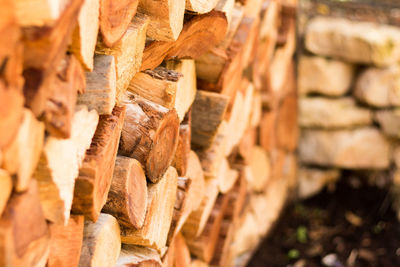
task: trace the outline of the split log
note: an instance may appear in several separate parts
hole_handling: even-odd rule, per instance
[[[36,181],[32,180],[27,191],[23,193],[16,193],[11,197],[5,210],[0,220],[0,265],[5,267],[20,266],[32,266],[45,267],[49,251],[49,233],[48,229],[39,200]]]
[[[139,70],[142,63],[143,52],[146,38],[146,33],[149,23],[149,19],[145,16],[141,14],[137,14],[129,25],[127,30],[119,41],[111,48],[107,47],[101,41],[97,42],[95,54],[112,55],[115,57],[116,74],[117,79],[116,88],[116,97],[118,102],[122,99],[129,84],[132,79]]]
[[[187,58],[191,58],[195,59],[200,56],[214,46],[221,42],[225,35],[227,28],[227,20],[224,13],[219,11],[212,11],[206,14],[195,16],[192,19],[185,23],[179,38],[174,42],[155,41],[146,46],[143,57],[141,70],[153,69],[161,64],[163,60],[166,60],[174,58],[178,59]]]
[[[175,101],[177,90],[177,84],[178,80],[182,77],[182,74],[168,69],[164,67],[158,67],[155,69],[137,73],[133,78],[130,83],[128,87],[128,91],[134,94],[153,102],[163,106],[169,109],[173,109],[175,105]]]
[[[214,9],[217,11],[220,11],[224,13],[227,19],[227,29],[230,29],[230,25],[232,20],[233,15],[233,11],[235,7],[235,0],[219,0],[217,4]]]
[[[186,267],[190,265],[191,261],[191,257],[189,249],[184,238],[180,232],[175,238],[173,244],[175,251],[174,256],[175,254],[174,261],[174,266],[177,267]]]
[[[268,111],[263,114],[260,124],[260,128],[259,137],[261,146],[268,152],[272,150],[272,149],[276,147],[276,125],[277,115],[275,110],[271,110],[273,111]]]
[[[218,180],[218,184],[219,192],[223,193],[224,194],[231,190],[239,176],[239,172],[237,170],[230,168],[228,160],[225,157],[222,161],[222,165],[221,163],[216,179]]]
[[[297,97],[295,91],[284,98],[277,115],[276,138],[277,146],[281,149],[291,152],[296,150],[298,141],[299,132],[297,120],[297,114],[298,106]],[[293,87],[295,85],[292,83]]]
[[[186,3],[185,8],[190,11],[201,14],[209,12],[217,6],[218,0],[186,0]]]
[[[11,194],[13,186],[11,177],[8,173],[8,172],[2,169],[0,169],[0,189],[1,187],[0,196],[0,216],[1,216],[6,206],[8,200]]]
[[[93,223],[89,221],[85,221],[85,224],[83,238],[83,242],[79,264],[82,267],[115,266],[121,249],[120,229],[117,221],[113,216],[106,214],[100,214],[96,223]]]
[[[176,171],[173,167],[169,167],[164,176],[157,184],[150,184],[148,187],[148,209],[143,227],[139,230],[122,228],[121,234],[123,243],[144,246],[153,248],[160,252],[162,248],[164,248],[166,244],[169,229],[172,218],[174,205],[176,199],[177,181],[178,176]]]
[[[257,129],[253,127],[252,128],[248,128],[242,138],[237,148],[238,156],[239,156],[241,161],[245,164],[251,164],[252,158],[252,153],[251,153],[253,148],[256,144],[257,140]]]
[[[205,193],[199,208],[195,210],[191,213],[183,226],[182,231],[183,234],[186,239],[193,239],[199,236],[202,232],[212,211],[213,207],[218,195],[218,183],[216,179],[207,179],[205,182]]]
[[[166,65],[167,69],[170,69],[182,74],[184,76],[177,81],[176,95],[174,107],[176,111],[181,122],[182,122],[186,114],[193,103],[195,98],[197,89],[196,80],[196,76],[195,65],[194,60],[184,59],[179,61],[175,60],[166,61]]]
[[[209,264],[206,263],[198,259],[194,259],[189,266],[192,267],[209,267]]]
[[[208,147],[210,146],[225,115],[229,99],[228,97],[216,93],[203,91],[199,90],[196,95],[196,98],[193,104],[192,111],[192,144],[202,147]]]
[[[253,99],[252,108],[250,118],[250,126],[253,127],[258,127],[260,123],[262,115],[262,99],[261,94],[259,91],[255,90],[254,92]]]
[[[271,175],[271,163],[267,153],[263,148],[258,146],[254,146],[251,150],[251,161],[249,166],[245,168],[246,175],[245,176],[250,189],[256,192],[263,192],[266,188],[267,184],[270,179]]]
[[[16,175],[15,184],[15,191],[20,192],[26,190],[30,183],[31,177],[39,161],[44,139],[44,125],[35,118],[30,110],[24,108],[23,120],[13,141],[11,144],[4,148],[3,153],[3,160],[2,167],[12,175]]]
[[[162,260],[162,266],[165,267],[174,267],[175,262],[175,246],[171,245],[169,245],[167,250],[165,254],[163,255]]]
[[[110,214],[116,217],[120,225],[130,228],[134,227],[134,228],[139,229],[143,226],[147,209],[147,188],[145,175],[139,162],[134,159],[121,156],[117,156],[115,163],[114,171],[110,189],[107,201],[101,212]]]
[[[50,231],[50,249],[49,258],[47,264],[48,267],[59,267],[78,266],[80,258],[82,245],[84,224],[84,220],[83,216],[78,216],[74,215],[70,217],[67,225],[52,224],[51,223],[49,227]]]
[[[86,152],[85,157],[79,170],[79,175],[76,180],[72,209],[73,213],[82,214],[92,221],[96,221],[104,204],[106,203],[108,193],[111,183],[118,146],[125,114],[125,107],[114,107],[112,115],[101,115],[96,130],[89,148]]]
[[[94,65],[93,72],[86,72],[86,87],[84,93],[78,96],[77,103],[87,105],[89,109],[96,109],[100,115],[111,114],[116,102],[116,72],[115,61],[114,56],[108,55],[96,55],[94,58]]]
[[[127,114],[125,119],[121,136],[121,143],[119,149],[120,154],[126,156],[131,157],[136,159],[144,166],[147,178],[152,182],[158,182],[172,162],[177,147],[178,141],[179,121],[175,110],[170,110],[159,105],[141,98],[132,95],[128,95],[124,102],[126,104]]]
[[[116,266],[117,267],[145,266],[148,267],[162,267],[161,259],[157,251],[153,249],[145,247],[131,245],[123,244]]]
[[[82,64],[86,70],[93,71],[93,59],[99,27],[100,0],[85,0],[80,10],[78,18],[78,23],[73,33],[72,38],[71,51],[75,54]]]
[[[18,19],[18,23],[22,26],[26,27],[29,26],[51,26],[58,19],[65,7],[65,1],[55,0],[57,1],[41,0],[37,0],[33,1],[27,0],[17,0],[13,2],[15,3],[16,15]]]
[[[188,168],[188,162],[189,154],[191,150],[191,110],[186,115],[184,121],[180,124],[179,129],[179,138],[177,147],[175,155],[172,164],[172,166],[176,168],[179,176],[185,176]]]
[[[23,74],[25,79],[24,92],[26,102],[25,105],[30,108],[37,117],[41,115],[45,108],[48,96],[52,91],[52,87],[58,67],[63,57],[77,20],[80,8],[82,4],[83,0],[70,0],[55,23],[53,27],[29,27],[23,29],[24,50],[24,70]]]
[[[149,16],[150,20],[149,27],[147,32],[147,36],[153,40],[168,41],[176,41],[182,29],[183,25],[184,14],[185,4],[185,0],[177,0],[173,1],[163,0],[141,0],[139,2],[138,11]]]
[[[116,2],[111,0],[101,0],[100,3],[100,30],[103,42],[109,47],[113,47],[122,37],[126,31],[136,12],[139,0],[128,0],[120,1]]]
[[[84,73],[80,64],[76,58],[72,56],[66,56],[60,63],[57,74],[52,85],[52,90],[48,95],[48,100],[47,98],[44,114],[44,120],[47,132],[51,135],[58,138],[69,138],[71,134],[72,120],[75,110],[77,95],[78,91],[81,91],[85,89],[85,80]]]
[[[188,192],[187,199],[188,210],[192,211],[197,210],[200,206],[202,202],[203,197],[205,193],[205,179],[203,170],[199,159],[197,155],[194,151],[190,151],[188,162],[188,169],[186,175],[191,181],[192,186]],[[183,223],[186,219],[181,222]]]
[[[74,189],[75,179],[78,175],[79,168],[86,150],[89,147],[97,125],[98,120],[98,116],[96,111],[87,112],[87,108],[83,107],[75,113],[72,124],[71,138],[67,139],[59,139],[51,136],[47,138],[40,157],[38,165],[33,175],[38,181],[41,202],[46,219],[52,222],[65,224],[69,219]]]

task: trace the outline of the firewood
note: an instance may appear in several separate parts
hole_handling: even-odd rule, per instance
[[[108,214],[100,214],[96,223],[93,223],[89,221],[85,221],[83,237],[83,242],[79,264],[81,267],[86,266],[90,267],[105,266],[115,266],[121,249],[121,244],[120,229],[117,220],[112,216]]]
[[[191,262],[191,258],[189,249],[184,238],[180,232],[175,238],[173,244],[175,248],[174,266],[177,267],[185,267],[189,266]]]
[[[86,87],[84,93],[78,95],[77,103],[86,105],[90,109],[95,109],[101,115],[107,114],[111,114],[116,102],[116,82],[115,61],[114,56],[108,55],[96,55],[94,58],[94,67],[92,72],[86,72]]]
[[[120,1],[116,2],[111,0],[101,0],[100,3],[100,30],[103,42],[109,47],[113,47],[122,37],[126,31],[136,12],[139,0],[128,0]]]
[[[148,209],[143,227],[140,229],[133,229],[121,228],[122,243],[144,246],[153,248],[160,252],[166,243],[169,229],[172,218],[173,210],[176,197],[177,183],[177,172],[173,167],[169,167],[164,176],[157,184],[148,184]]]
[[[209,264],[206,263],[198,259],[194,259],[189,266],[192,267],[209,267]]]
[[[29,186],[31,177],[39,161],[44,139],[44,125],[35,118],[30,110],[24,108],[23,120],[13,141],[11,144],[4,148],[3,153],[3,168],[13,175],[16,174],[15,186],[15,190],[19,192],[26,190]]]
[[[85,0],[83,4],[79,13],[78,19],[78,23],[73,33],[72,38],[71,51],[75,54],[82,64],[86,70],[93,71],[93,59],[99,27],[100,0]]]
[[[139,70],[142,63],[143,52],[146,38],[146,33],[149,23],[149,19],[145,16],[141,14],[136,14],[126,31],[120,40],[111,48],[108,47],[100,41],[97,42],[95,54],[112,55],[115,57],[116,74],[117,81],[116,86],[116,95],[117,101],[120,101],[123,97],[129,83]]]
[[[177,82],[176,94],[174,107],[177,112],[180,122],[182,122],[186,114],[193,103],[195,98],[197,89],[196,82],[196,76],[195,65],[194,60],[186,59],[176,61],[178,60],[171,60],[166,62],[166,67],[179,73],[183,75]]]
[[[201,14],[209,12],[217,6],[218,0],[186,0],[186,4],[185,7],[187,10],[195,12]]]
[[[292,93],[284,98],[278,113],[277,117],[277,121],[278,121],[276,130],[277,142],[278,147],[287,151],[294,151],[297,147],[297,143],[299,132],[297,121],[297,96]]]
[[[267,151],[271,151],[272,149],[276,147],[276,125],[277,115],[275,110],[271,110],[273,111],[264,112],[260,124],[260,128],[259,137],[261,146]]]
[[[269,180],[271,176],[271,165],[270,160],[266,152],[263,148],[258,146],[254,146],[251,150],[251,161],[249,167],[245,169],[247,173],[246,177],[249,187],[252,190],[256,192],[260,192],[264,191]]]
[[[170,110],[152,102],[132,95],[128,95],[125,100],[127,114],[125,119],[121,136],[121,143],[119,149],[119,154],[137,159],[143,166],[145,170],[147,178],[152,182],[158,182],[172,162],[177,147],[178,141],[179,121],[175,110]]]
[[[141,0],[139,2],[138,11],[149,16],[150,20],[149,27],[147,32],[147,36],[153,40],[168,41],[173,41],[177,39],[181,31],[183,26],[183,22],[185,5],[185,0],[176,0],[172,2],[167,0]]]
[[[188,168],[188,161],[189,155],[191,148],[191,110],[190,112],[186,114],[184,121],[180,124],[179,129],[179,138],[177,147],[175,155],[172,164],[177,170],[179,176],[185,176]]]
[[[63,53],[66,49],[77,20],[80,8],[84,0],[70,0],[57,20],[51,28],[46,26],[40,27],[29,27],[23,29],[24,57],[24,70],[23,74],[25,79],[24,92],[26,102],[25,105],[31,109],[36,116],[40,116],[44,111],[48,96],[51,92],[54,79],[60,63],[65,54]]]
[[[3,212],[6,206],[8,200],[11,194],[13,186],[12,181],[12,179],[8,172],[2,169],[0,169],[0,186],[1,190],[0,195],[0,217]]]
[[[72,56],[66,56],[61,62],[52,87],[52,91],[48,95],[48,100],[47,98],[44,114],[44,118],[46,129],[52,136],[60,138],[69,138],[71,133],[72,119],[74,114],[78,90],[81,90],[85,88],[84,74],[82,68],[76,58]]]
[[[15,193],[8,202],[0,221],[0,266],[45,266],[49,251],[49,233],[48,229],[39,200],[36,181],[32,180],[27,191],[23,193]]]
[[[253,99],[252,108],[250,118],[250,126],[253,127],[258,127],[260,123],[262,115],[262,99],[261,94],[260,92],[255,90],[254,92]]]
[[[191,213],[183,226],[182,231],[183,234],[186,239],[193,239],[199,236],[202,232],[212,211],[213,207],[218,195],[218,183],[216,179],[207,179],[205,182],[205,190],[204,196],[200,205],[198,209],[195,210]]]
[[[49,257],[47,265],[49,267],[59,267],[78,266],[80,258],[82,245],[84,224],[84,220],[83,216],[72,215],[69,219],[67,225],[52,224],[51,223],[49,227],[50,231],[50,250]]]
[[[153,69],[161,64],[163,60],[166,60],[174,58],[178,59],[189,58],[195,59],[200,56],[214,46],[221,42],[225,35],[227,28],[227,20],[224,13],[220,11],[212,11],[206,14],[195,16],[187,22],[185,24],[179,37],[175,42],[155,41],[146,46],[143,57],[141,70]]]
[[[73,213],[81,214],[93,221],[97,220],[101,210],[107,199],[107,195],[110,187],[114,168],[114,164],[116,156],[123,123],[125,115],[125,108],[116,106],[111,115],[101,115],[96,130],[89,148],[86,152],[85,157],[79,170],[79,175],[76,180],[72,209]]]
[[[116,266],[119,267],[142,266],[155,267],[159,267],[163,266],[161,262],[160,256],[156,250],[150,248],[132,245],[123,244]]]
[[[216,93],[203,91],[199,90],[196,95],[195,101],[194,101],[192,109],[192,144],[202,147],[209,147],[213,141],[214,138],[217,132],[217,130],[223,119],[226,111],[229,99],[225,96]]]
[[[46,140],[40,157],[38,165],[33,175],[38,181],[40,197],[41,202],[46,219],[52,222],[65,224],[69,219],[74,189],[75,179],[78,175],[79,168],[86,150],[89,147],[98,122],[98,116],[96,111],[89,112],[83,107],[75,113],[72,124],[71,138],[67,139],[60,139],[50,136]]]
[[[219,191],[223,194],[227,193],[234,185],[239,176],[239,172],[237,170],[230,168],[229,164],[226,158],[224,158],[221,165],[220,166],[217,176],[218,184]]]
[[[177,92],[177,85],[178,81],[183,75],[173,70],[169,70],[164,67],[158,67],[153,70],[148,70],[144,72],[140,72],[135,75],[131,81],[128,87],[128,91],[134,94],[142,97],[153,102],[163,106],[169,109],[173,109],[175,105],[175,100]]]
[[[252,149],[255,145],[257,141],[257,129],[253,127],[247,129],[238,145],[238,154],[245,165],[246,164],[250,164],[252,160],[251,155]]]
[[[174,267],[175,262],[175,245],[174,247],[172,243],[171,245],[169,245],[167,250],[163,257],[162,258],[162,266],[165,267]]]
[[[121,156],[117,156],[115,163],[114,171],[111,185],[107,201],[101,212],[110,214],[116,217],[120,225],[127,227],[139,229],[143,226],[147,209],[147,188],[145,175],[139,162],[134,159]]]
[[[227,29],[230,29],[230,25],[232,20],[234,8],[235,6],[235,0],[219,0],[216,6],[215,5],[215,10],[220,11],[224,13],[227,19]]]
[[[28,0],[14,0],[15,5],[17,18],[20,25],[25,27],[30,26],[51,26],[58,19],[65,7],[66,1],[56,0],[57,1],[41,0],[36,0],[32,1]]]
[[[262,6],[265,1],[263,0],[247,0],[244,6],[245,10],[244,11],[246,16],[250,17],[255,18],[259,17],[262,7]]]
[[[205,227],[200,236],[193,240],[194,239],[187,238],[189,248],[192,254],[193,254],[200,259],[208,263],[210,262],[214,254],[215,249],[221,227],[221,223],[225,212],[228,207],[229,195],[220,195],[217,199],[210,215],[208,219]]]

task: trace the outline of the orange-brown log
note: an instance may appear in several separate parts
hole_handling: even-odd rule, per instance
[[[87,151],[81,167],[79,171],[79,175],[76,180],[72,208],[73,213],[81,214],[93,221],[97,220],[101,210],[107,199],[107,195],[110,187],[114,168],[114,164],[117,152],[123,123],[125,115],[125,108],[116,106],[111,115],[101,115],[99,121],[97,128],[90,147]]]
[[[180,232],[179,234],[177,234],[174,240],[173,245],[175,250],[174,265],[176,267],[186,267],[190,265],[191,261],[191,257],[189,249],[184,238]]]
[[[162,106],[136,96],[128,95],[124,102],[126,105],[126,118],[123,127],[119,152],[122,155],[136,159],[144,166],[147,178],[154,183],[159,181],[167,169],[171,164],[178,144],[179,124],[179,120],[175,110],[170,110]]]
[[[149,248],[139,246],[123,244],[119,257],[117,261],[116,267],[135,267],[133,266],[142,267],[159,267],[164,266],[161,262],[160,256],[156,250]]]
[[[182,123],[180,124],[179,129],[179,139],[177,148],[174,159],[172,163],[172,164],[177,170],[179,176],[185,176],[185,175],[187,171],[188,163],[188,159],[191,148],[191,109],[185,116],[185,117]]]
[[[212,11],[206,14],[195,16],[183,25],[184,26],[178,38],[175,42],[155,41],[146,46],[143,56],[141,70],[153,69],[162,63],[163,60],[174,58],[196,58],[206,52],[211,48],[221,42],[225,35],[227,28],[227,20],[224,13],[219,11]]]
[[[115,163],[114,172],[110,189],[107,201],[101,212],[113,215],[118,220],[119,224],[128,227],[140,229],[143,225],[147,209],[147,187],[145,174],[140,163],[134,159],[122,156],[117,156]]]

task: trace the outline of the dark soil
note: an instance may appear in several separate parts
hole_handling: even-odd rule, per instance
[[[288,205],[268,238],[264,240],[250,261],[247,267],[276,266],[293,266],[297,267],[304,266],[310,267],[317,266],[400,266],[400,224],[390,206],[391,197],[387,188],[380,188],[368,185],[360,179],[350,185],[349,179],[342,179],[333,192],[324,191],[312,198],[305,201]]]

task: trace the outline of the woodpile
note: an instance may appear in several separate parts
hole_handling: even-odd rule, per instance
[[[0,186],[0,266],[176,266],[244,266],[261,239],[268,233],[296,182],[297,104],[294,64],[296,2],[287,0],[173,0],[76,0],[54,1],[1,0],[0,16]],[[376,116],[384,125],[392,114],[382,114]],[[386,131],[394,132],[388,122]],[[371,136],[375,134],[372,129],[366,129]],[[370,114],[363,114],[366,121]]]

